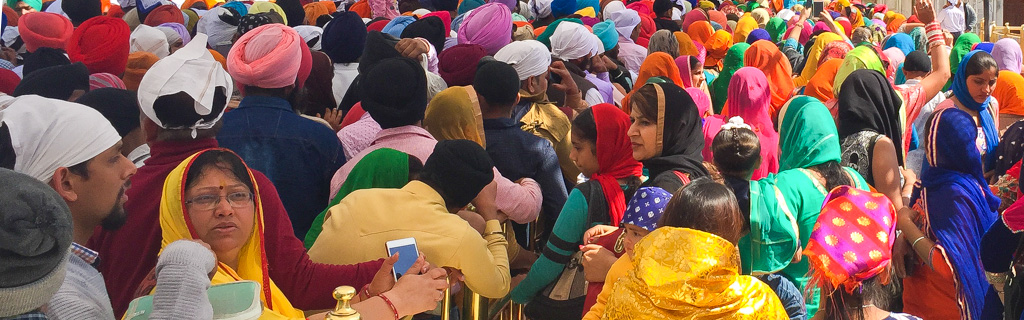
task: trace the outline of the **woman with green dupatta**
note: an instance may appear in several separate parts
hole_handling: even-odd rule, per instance
[[[779,111],[779,124],[780,173],[750,183],[750,209],[749,233],[741,239],[739,243],[743,272],[755,275],[778,272],[796,284],[802,292],[807,289],[809,264],[807,260],[799,260],[799,254],[808,240],[828,191],[840,185],[849,185],[866,191],[870,188],[861,175],[852,169],[839,166],[841,151],[836,127],[827,108],[816,98],[805,96],[796,96]],[[806,300],[808,317],[812,317],[818,309],[819,299],[818,289]]]
[[[357,163],[337,193],[331,200],[329,204],[315,219],[304,240],[304,245],[307,250],[312,246],[322,231],[328,210],[339,203],[347,195],[357,190],[376,188],[400,188],[412,180],[422,166],[418,159],[403,152],[388,148],[382,148],[369,153]]]

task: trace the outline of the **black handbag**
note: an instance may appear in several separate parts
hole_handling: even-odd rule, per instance
[[[1011,265],[1007,279],[1004,288],[1004,319],[1009,320],[1019,320],[1024,312],[1024,237],[1023,236],[1014,254],[1014,259]]]
[[[546,287],[525,307],[524,311],[529,319],[538,320],[553,320],[582,319],[583,308],[587,292],[587,285],[582,264],[582,252],[577,251],[572,256],[557,279]]]

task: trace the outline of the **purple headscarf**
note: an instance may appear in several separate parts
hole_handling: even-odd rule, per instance
[[[174,30],[181,37],[183,46],[188,44],[191,40],[191,36],[186,26],[179,23],[170,22],[172,23],[164,23],[159,25],[159,27],[166,27]]]
[[[511,12],[504,4],[493,2],[479,7],[468,13],[457,31],[458,44],[475,44],[479,45],[485,49],[489,55],[493,55],[503,47],[511,42],[512,28]]]
[[[1022,65],[1024,61],[1020,47],[1016,41],[1010,38],[1005,38],[995,42],[992,52],[992,56],[996,60],[999,70],[1007,70],[1016,73],[1021,73]]]

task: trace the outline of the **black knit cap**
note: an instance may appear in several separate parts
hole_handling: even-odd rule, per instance
[[[89,91],[89,77],[90,73],[85,65],[79,62],[73,64],[48,67],[37,70],[23,79],[15,89],[13,96],[18,96],[35,94],[48,98],[67,101],[72,95],[75,90]]]
[[[425,72],[419,62],[408,58],[398,57],[385,59],[378,62],[366,73],[361,75],[360,86],[362,93],[362,107],[383,129],[412,125],[423,119],[427,103],[427,83]]]
[[[408,25],[403,31],[400,38],[413,38],[420,37],[425,39],[429,42],[436,48],[444,48],[445,38],[446,40],[445,27],[443,21],[438,17],[433,17],[433,16],[417,20]]]
[[[915,50],[906,56],[903,69],[905,71],[930,72],[932,68],[930,59],[928,55],[923,51]]]
[[[431,155],[426,161],[420,174],[421,179],[429,181],[438,189],[450,203],[444,203],[448,207],[464,207],[478,195],[482,189],[494,179],[493,170],[493,164],[487,152],[478,144],[469,140],[445,140],[437,143]]]
[[[474,90],[491,104],[506,105],[515,103],[518,96],[520,85],[519,77],[514,68],[506,63],[495,60],[489,57],[484,57],[479,63],[475,76],[473,84]]]

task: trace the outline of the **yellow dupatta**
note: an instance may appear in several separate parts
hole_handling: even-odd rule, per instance
[[[259,190],[251,171],[246,168],[253,187],[255,214],[255,227],[249,238],[239,252],[238,270],[234,270],[225,264],[218,261],[216,273],[212,281],[213,285],[245,280],[255,281],[261,285],[261,300],[264,310],[260,318],[265,320],[290,319],[305,319],[303,312],[293,307],[285,296],[269,277],[267,269],[267,260],[263,240],[263,216]],[[202,153],[213,150],[227,151],[227,149],[209,149],[195,153],[186,159],[170,173],[165,181],[160,206],[160,224],[162,231],[161,251],[172,242],[179,240],[191,240],[197,238],[190,221],[186,216],[183,196],[185,191],[184,180],[194,160]]]
[[[825,32],[818,35],[815,41],[808,52],[807,60],[800,76],[794,79],[795,86],[805,86],[815,74],[818,68],[820,56],[826,45],[832,42],[839,41],[843,41],[843,38],[837,34],[830,32]]]
[[[477,95],[472,86],[459,87],[455,86],[444,90],[439,93],[431,100],[426,109],[423,124],[424,128],[439,141],[443,140],[464,139],[473,141],[486,148],[482,115]]]
[[[734,28],[733,35],[733,43],[745,43],[749,34],[754,30],[758,28],[758,23],[750,14],[746,14],[742,17],[741,17]]]
[[[706,232],[686,228],[660,227],[642,239],[635,247],[631,270],[614,284],[615,289],[609,298],[603,319],[788,319],[786,312],[776,294],[765,284],[750,276],[740,275],[740,257],[738,248],[727,240]]]

